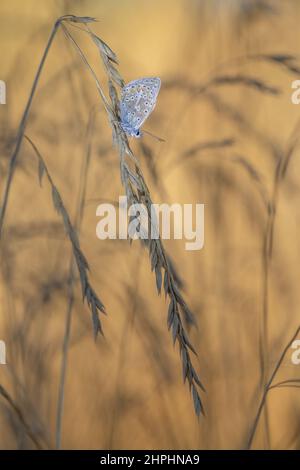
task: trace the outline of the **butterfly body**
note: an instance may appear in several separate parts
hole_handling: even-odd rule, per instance
[[[120,105],[121,119],[121,124],[123,129],[126,134],[137,138],[141,137],[142,133],[140,129],[142,125],[154,109],[160,88],[161,82],[159,78],[148,78],[136,79],[123,87]]]

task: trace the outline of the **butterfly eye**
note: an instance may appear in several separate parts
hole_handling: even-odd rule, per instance
[[[147,114],[149,112],[146,110],[144,110],[144,114]]]

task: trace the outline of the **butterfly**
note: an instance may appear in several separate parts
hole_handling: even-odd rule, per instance
[[[123,87],[121,97],[120,108],[121,126],[126,134],[137,138],[141,137],[142,133],[140,128],[154,109],[161,84],[161,79],[156,77],[154,78],[144,78],[135,80],[130,82]]]

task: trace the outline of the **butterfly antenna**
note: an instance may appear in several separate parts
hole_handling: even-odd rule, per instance
[[[147,134],[161,142],[166,142],[166,140],[155,135],[148,131],[144,130],[141,132]]]

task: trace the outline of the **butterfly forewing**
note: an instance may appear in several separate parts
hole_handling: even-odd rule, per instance
[[[121,105],[121,117],[122,123],[126,125],[134,131],[139,129],[153,110],[155,106],[161,83],[159,78],[145,78],[141,79],[135,80],[126,85],[122,90]]]

